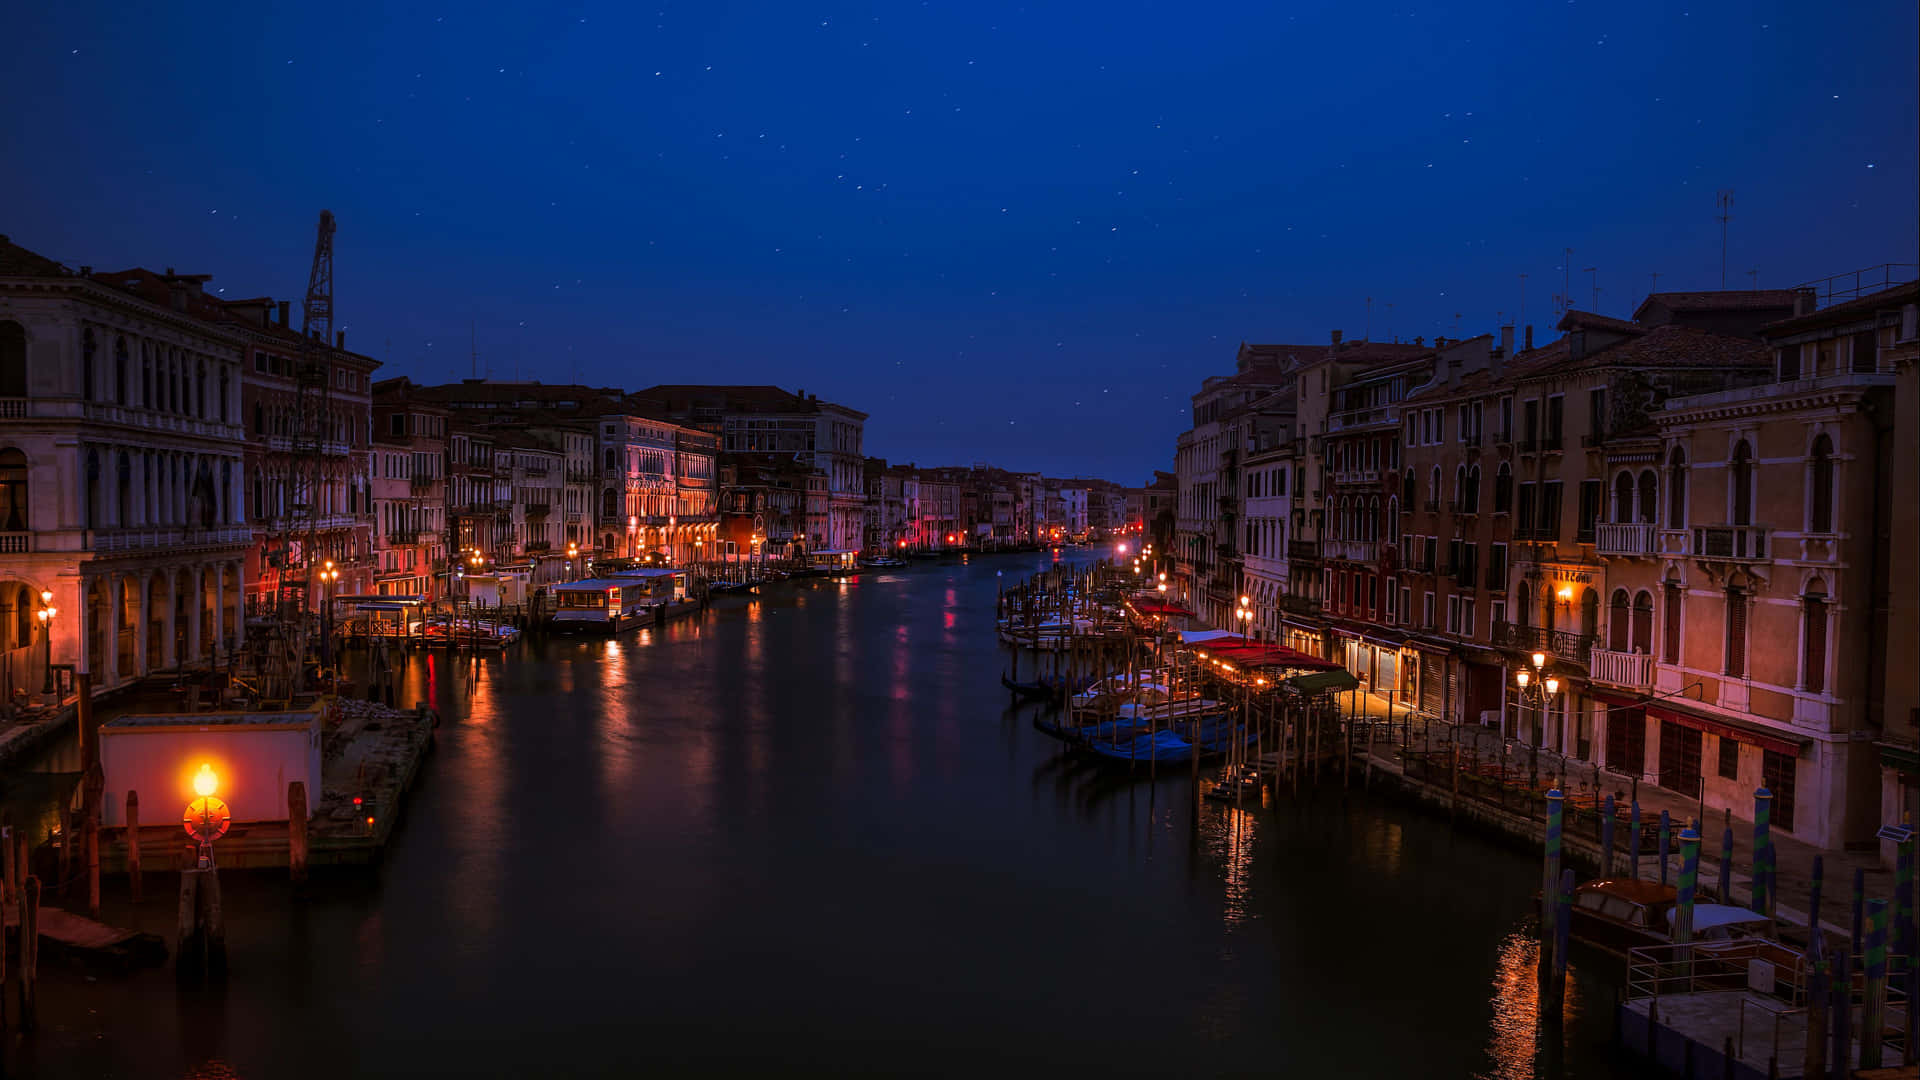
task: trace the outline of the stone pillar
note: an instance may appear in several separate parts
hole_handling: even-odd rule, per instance
[[[108,636],[105,654],[106,678],[102,681],[107,685],[115,685],[130,673],[120,671],[119,654],[119,638],[121,621],[124,617],[124,593],[126,574],[115,574],[110,579],[108,593]]]
[[[244,560],[234,560],[235,588],[233,599],[233,644],[236,649],[244,643],[245,612],[245,593]]]
[[[202,578],[204,567],[190,567],[185,571],[190,584],[188,610],[188,626],[185,661],[199,658],[199,653],[203,620],[203,591],[204,585]]]
[[[152,615],[151,610],[151,598],[149,586],[152,572],[142,572],[137,579],[139,591],[139,611],[138,622],[135,632],[135,675],[144,676],[151,670],[151,661],[148,642]]]
[[[219,648],[225,637],[224,632],[226,615],[225,604],[225,579],[224,566],[216,565],[211,569],[214,575],[213,636],[214,656],[217,657]]]
[[[161,572],[163,579],[170,585],[163,617],[163,633],[161,667],[166,668],[176,668],[180,660],[177,654],[177,620],[179,579],[181,575],[177,569],[169,569]]]
[[[78,645],[75,658],[75,671],[79,673],[90,673],[90,647],[92,614],[90,610],[90,593],[93,579],[83,576],[78,579],[77,603],[73,606]]]

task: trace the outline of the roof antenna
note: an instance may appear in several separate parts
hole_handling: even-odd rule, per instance
[[[1653,272],[1651,275],[1652,285],[1651,283],[1650,294],[1658,293],[1658,278],[1661,276],[1659,272]]]
[[[471,364],[471,376],[478,379],[479,373],[477,363],[477,323],[470,322]]]
[[[1524,322],[1525,295],[1526,281],[1529,275],[1523,272],[1518,275],[1520,283],[1520,299],[1518,311],[1516,318],[1516,323]]]
[[[1598,298],[1600,291],[1597,285],[1597,267],[1587,267],[1582,269],[1591,275],[1590,280],[1592,300],[1592,305],[1591,309],[1595,314],[1599,314]]]
[[[1573,249],[1566,247],[1563,251],[1563,292],[1555,297],[1556,306],[1559,313],[1563,315],[1572,308],[1570,293],[1570,266]]]
[[[1372,303],[1372,299],[1369,295],[1366,299],[1366,316],[1363,325],[1363,342],[1370,342],[1370,330]]]
[[[1727,224],[1730,218],[1733,201],[1733,189],[1721,189],[1717,195],[1718,217],[1722,230],[1722,247],[1721,290],[1726,291],[1727,239]]]
[[[1752,268],[1747,273],[1750,279],[1750,289],[1757,291],[1757,276],[1758,272],[1757,268]]]

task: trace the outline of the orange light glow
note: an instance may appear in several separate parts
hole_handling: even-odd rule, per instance
[[[193,788],[196,794],[204,798],[214,795],[218,789],[218,777],[207,763],[202,763],[192,782]]]

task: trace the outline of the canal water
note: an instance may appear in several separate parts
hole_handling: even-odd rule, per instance
[[[170,967],[95,981],[57,970],[44,977],[41,1033],[9,1049],[15,1071],[50,1077],[512,1076],[838,1072],[1436,1077],[1629,1076],[1606,1055],[1615,974],[1602,958],[1576,955],[1565,1033],[1551,1049],[1536,1036],[1530,914],[1538,860],[1400,805],[1331,787],[1306,802],[1240,809],[1195,803],[1186,775],[1150,782],[1089,768],[1031,727],[1032,707],[1009,708],[993,629],[996,588],[1053,561],[1048,554],[923,564],[840,582],[792,582],[655,631],[615,639],[536,639],[502,660],[414,659],[398,701],[431,698],[447,719],[380,868],[320,875],[310,901],[295,905],[280,874],[225,876],[231,979],[222,993],[176,993]],[[171,881],[156,874],[139,909],[110,880],[105,918],[172,936]]]

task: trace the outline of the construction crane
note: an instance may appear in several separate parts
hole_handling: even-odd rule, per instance
[[[332,452],[336,434],[331,428],[330,373],[323,357],[333,335],[333,242],[335,219],[329,210],[321,210],[303,310],[301,344],[294,368],[296,399],[290,443],[292,458],[288,479],[291,498],[271,546],[278,573],[272,625],[264,629],[250,667],[262,704],[289,701],[298,688],[310,638],[316,579],[327,559],[316,541],[326,512],[325,499],[343,457]]]

